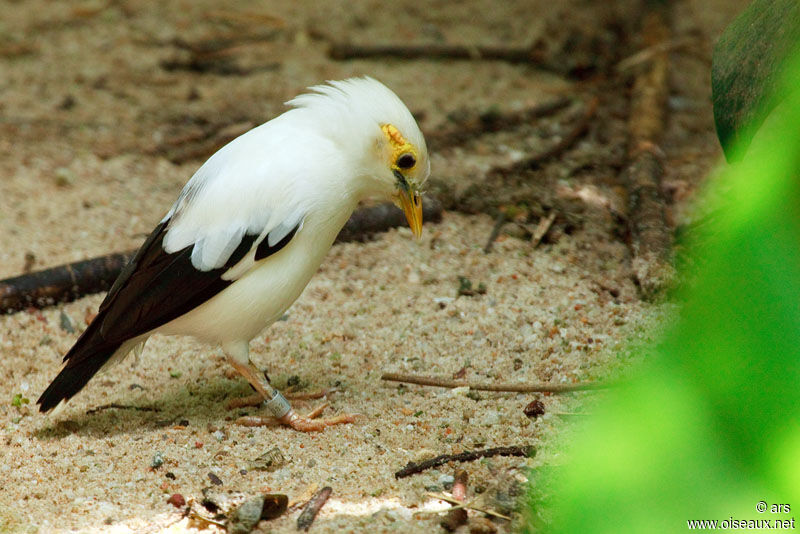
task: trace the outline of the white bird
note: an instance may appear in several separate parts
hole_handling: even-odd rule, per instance
[[[404,211],[413,232],[419,238],[422,227],[420,188],[431,172],[424,137],[408,109],[392,91],[372,78],[357,78],[316,86],[287,103],[292,109],[233,140],[209,158],[188,181],[177,200],[114,283],[94,319],[65,356],[63,368],[37,401],[45,412],[69,400],[100,370],[123,359],[132,349],[138,354],[151,334],[190,335],[205,342],[221,346],[231,364],[264,397],[266,409],[280,421],[299,430],[319,430],[329,425],[353,421],[349,414],[325,420],[300,417],[249,361],[249,341],[281,316],[300,295],[359,202],[365,198],[393,199]]]

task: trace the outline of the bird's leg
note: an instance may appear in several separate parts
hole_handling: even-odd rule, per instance
[[[280,422],[300,431],[320,431],[329,426],[355,422],[356,415],[347,414],[325,419],[314,419],[321,413],[321,409],[316,410],[307,416],[302,416],[296,413],[284,396],[276,389],[249,363],[242,363],[241,359],[233,356],[226,350],[228,360],[231,364],[256,390],[263,398],[264,407]]]
[[[309,392],[293,392],[288,389],[283,392],[284,397],[288,400],[305,400],[320,399],[325,397],[329,394],[337,391],[336,388],[327,389]],[[232,399],[226,404],[226,408],[230,410],[238,409],[246,407],[254,407],[259,406],[263,403],[264,397],[259,393],[245,397]]]

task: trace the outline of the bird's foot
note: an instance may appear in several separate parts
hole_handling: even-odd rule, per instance
[[[258,393],[249,396],[232,399],[226,405],[227,410],[232,410],[247,407],[259,407],[264,401],[264,397]],[[286,391],[284,395],[288,400],[303,400],[320,399],[325,397],[329,394],[337,391],[335,388],[303,393]]]
[[[277,420],[281,423],[290,426],[296,430],[304,432],[322,431],[327,427],[342,424],[354,423],[358,415],[356,414],[344,414],[329,418],[317,418],[327,406],[327,402],[304,417],[299,415],[292,409],[285,415]]]
[[[340,424],[352,423],[356,421],[358,414],[345,414],[330,418],[318,419],[318,418],[329,404],[325,402],[305,416],[301,416],[291,408],[284,416],[278,418],[274,417],[244,416],[237,419],[237,424],[254,427],[257,426],[272,426],[282,424],[290,426],[296,430],[306,432],[317,431],[321,431],[327,427]]]

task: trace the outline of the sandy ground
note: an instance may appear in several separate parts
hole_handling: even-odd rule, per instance
[[[580,397],[474,393],[385,383],[378,378],[384,371],[450,376],[460,371],[471,380],[576,382],[603,378],[618,361],[627,361],[626,344],[651,337],[648,328],[666,309],[641,302],[631,281],[628,250],[615,233],[613,216],[600,209],[583,227],[533,249],[527,241],[503,234],[489,255],[481,251],[494,222],[486,215],[466,216],[450,211],[416,242],[407,228],[393,230],[368,243],[337,245],[285,319],[251,342],[252,360],[279,384],[298,381],[307,390],[336,387],[328,413],[363,413],[360,422],[309,435],[282,428],[245,428],[232,422],[241,414],[258,414],[258,409],[226,410],[226,401],[250,393],[245,381],[230,373],[218,350],[185,338],[152,337],[137,365],[132,358],[91,382],[57,420],[40,415],[22,398],[33,402],[59,369],[59,362],[103,297],[97,295],[48,309],[0,316],[0,473],[0,532],[154,532],[217,528],[185,519],[166,499],[174,493],[201,500],[203,488],[246,496],[270,491],[298,498],[315,486],[331,485],[334,494],[312,528],[316,532],[436,532],[440,516],[426,511],[444,506],[426,493],[446,490],[453,465],[397,481],[392,474],[410,461],[474,448],[528,444],[540,450],[534,459],[498,458],[462,465],[470,474],[470,493],[506,514],[523,487],[527,467],[562,463],[554,440],[568,417],[556,413],[581,411]],[[530,22],[554,16],[544,3],[458,3],[458,8],[435,5],[385,7],[369,1],[349,2],[349,10],[321,13],[309,2],[233,3],[223,11],[214,3],[85,2],[59,3],[3,2],[0,24],[0,232],[0,278],[21,273],[30,254],[35,269],[136,247],[163,215],[200,161],[172,164],[157,149],[171,138],[194,135],[215,120],[223,125],[265,120],[280,111],[281,103],[311,83],[369,73],[396,89],[430,132],[456,109],[517,109],[571,89],[571,82],[524,67],[495,62],[357,61],[336,63],[326,58],[327,35],[362,42],[459,42],[525,44],[544,26]],[[697,39],[697,47],[675,53],[670,128],[664,141],[676,218],[679,222],[691,193],[719,156],[710,116],[707,73],[711,42],[742,2],[677,2],[676,32]],[[186,56],[176,39],[191,41],[213,34],[257,30],[270,37],[240,47],[239,65],[253,70],[236,76],[165,70],[160,65]],[[500,136],[433,155],[434,175],[472,176],[494,164],[510,160],[533,141]],[[287,461],[274,472],[253,470],[253,460],[277,446]],[[260,526],[261,531],[294,532],[298,510]],[[486,295],[456,297],[459,275],[486,286]],[[548,414],[531,421],[521,411],[534,397],[542,399]],[[91,411],[111,403],[147,410],[113,408]],[[68,317],[77,332],[66,331],[63,317]],[[311,409],[318,400],[296,404]],[[151,468],[157,454],[164,465]],[[209,473],[223,482],[213,486]]]

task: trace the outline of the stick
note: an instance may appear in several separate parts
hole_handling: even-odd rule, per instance
[[[494,242],[497,238],[502,228],[505,224],[507,222],[507,218],[505,212],[501,211],[496,220],[483,251],[486,255],[490,253]]]
[[[404,478],[431,468],[434,468],[452,461],[465,462],[473,461],[478,459],[499,456],[517,456],[526,457],[531,456],[535,453],[535,449],[531,446],[509,446],[463,452],[458,454],[446,454],[418,463],[410,462],[403,468],[395,473],[396,479]]]
[[[511,172],[517,172],[534,168],[539,166],[544,162],[557,156],[573,146],[578,139],[583,136],[586,132],[598,108],[598,99],[595,97],[589,101],[585,108],[583,113],[569,131],[555,144],[539,153],[522,160],[511,166]]]
[[[307,531],[309,529],[317,515],[332,493],[332,489],[330,486],[326,486],[317,492],[309,501],[304,508],[297,520],[297,529]]]
[[[108,290],[123,268],[135,254],[135,250],[122,253],[116,253],[18,276],[0,281],[0,314],[13,313],[30,307],[43,308],[61,302],[69,302],[90,294],[102,292]],[[390,203],[357,209],[337,237],[337,242],[364,241],[374,234],[407,224],[402,212]],[[423,220],[428,223],[441,221],[442,207],[436,200],[426,197],[423,203]]]
[[[42,308],[61,302],[71,301],[88,294],[107,291],[122,269],[133,256],[134,250],[123,253],[117,253],[22,275],[0,281],[0,313],[12,313],[29,307]]]
[[[381,380],[410,383],[419,385],[449,388],[466,387],[475,390],[502,392],[513,392],[522,393],[539,392],[562,393],[600,389],[610,387],[608,384],[592,383],[567,384],[533,383],[500,384],[492,383],[479,383],[455,380],[439,377],[411,375],[394,373],[385,373],[381,376]]]
[[[523,124],[529,124],[541,118],[552,115],[568,107],[572,101],[571,97],[562,96],[553,99],[516,112],[501,112],[492,110],[480,113],[467,112],[455,119],[452,125],[433,132],[426,133],[425,138],[430,151],[436,151],[462,144],[470,139],[489,133],[509,130]]]
[[[552,212],[546,217],[541,218],[534,231],[531,238],[531,242],[532,248],[537,247],[543,238],[547,233],[555,220],[556,216],[556,212]]]
[[[138,411],[160,412],[160,408],[157,407],[143,406],[126,405],[115,403],[111,403],[104,405],[100,406],[87,410],[86,414],[89,415],[97,413],[104,410],[111,409],[128,409]]]
[[[668,94],[668,74],[669,62],[667,50],[655,51],[648,62],[639,66],[632,89],[628,126],[630,132],[627,162],[621,176],[628,193],[628,221],[634,276],[644,298],[653,298],[673,279],[674,271],[670,262],[672,238],[665,219],[665,202],[661,190],[661,180],[664,174],[663,155],[657,144],[665,126],[665,113]],[[647,10],[643,17],[641,32],[646,49],[669,41],[669,31],[664,10],[653,7],[650,1],[644,0]]]
[[[401,227],[407,225],[406,219],[402,211],[392,204],[387,203],[357,210],[353,214],[348,222],[337,237],[336,242],[363,242],[376,233],[384,232],[395,227]],[[426,196],[423,200],[423,222],[440,222],[442,215],[442,206],[437,200]]]
[[[456,530],[460,526],[466,523],[468,518],[466,510],[462,505],[457,508],[453,508],[449,510],[444,519],[440,523],[443,528],[451,532]],[[466,498],[468,475],[465,470],[458,470],[455,475],[455,478],[451,492],[454,500],[458,502],[463,502]]]
[[[330,58],[336,60],[386,58],[397,59],[458,60],[498,60],[513,63],[524,63],[534,65],[542,69],[564,74],[564,68],[547,61],[530,46],[522,47],[508,47],[474,46],[435,44],[411,45],[381,45],[375,46],[346,43],[333,43],[328,52]]]
[[[494,511],[490,509],[478,507],[471,503],[461,503],[452,498],[442,494],[430,492],[428,492],[428,495],[441,500],[469,509],[477,511],[496,517],[511,521],[510,517]]]

